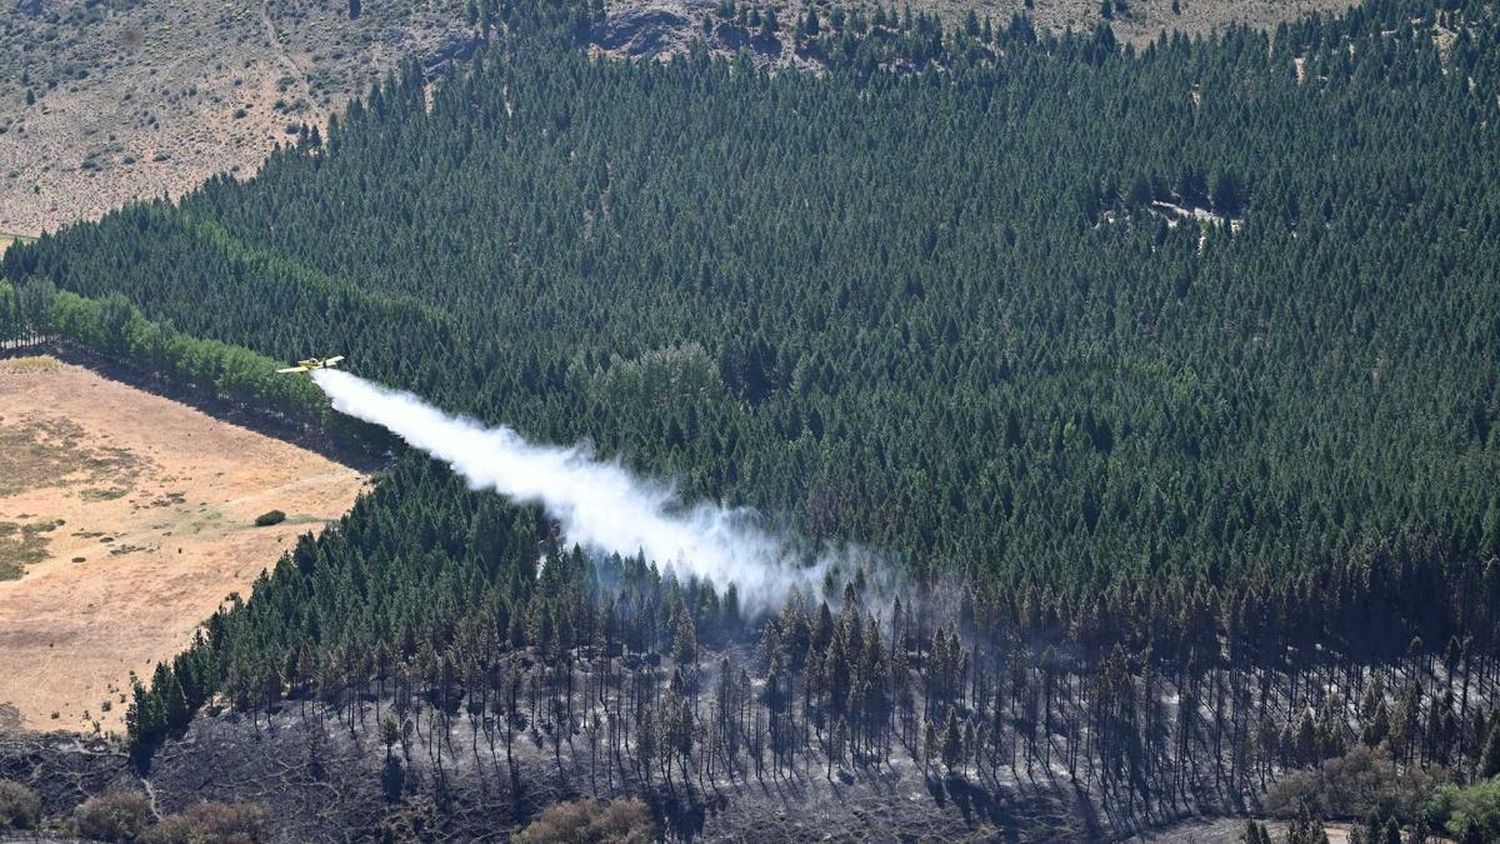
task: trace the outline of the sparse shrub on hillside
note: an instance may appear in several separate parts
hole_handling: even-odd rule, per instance
[[[9,828],[29,829],[35,826],[40,816],[41,802],[37,795],[28,787],[20,783],[7,780],[0,780],[0,829]]]
[[[74,830],[80,837],[111,842],[126,842],[138,840],[146,829],[150,813],[150,807],[146,797],[140,793],[113,791],[89,798],[74,811]]]
[[[286,520],[286,515],[283,511],[277,510],[271,510],[259,516],[255,520],[255,526],[260,527],[273,526]]]
[[[215,842],[219,844],[253,844],[267,840],[268,810],[258,804],[206,802],[194,806],[183,812],[168,817],[150,830],[144,839],[152,844],[197,844],[201,842]]]
[[[645,844],[656,839],[656,826],[645,803],[636,799],[617,800],[608,802],[585,799],[552,805],[534,822],[519,832],[515,839],[518,844],[546,844],[568,842],[599,844]]]

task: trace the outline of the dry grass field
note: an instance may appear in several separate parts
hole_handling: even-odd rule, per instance
[[[197,625],[232,591],[245,592],[262,569],[273,564],[298,535],[344,513],[367,480],[360,473],[292,445],[222,422],[188,407],[45,357],[0,360],[0,699],[0,727],[92,729],[96,719],[106,731],[121,729],[129,672],[148,676],[156,660],[172,656],[189,642]],[[288,520],[274,527],[255,528],[254,518],[274,508],[285,512]]]

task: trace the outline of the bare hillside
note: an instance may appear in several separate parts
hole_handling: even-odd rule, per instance
[[[462,0],[412,0],[396,3],[366,2],[358,18],[350,19],[348,0],[260,0],[208,3],[185,0],[6,0],[0,19],[0,232],[32,234],[78,220],[93,218],[133,198],[179,194],[219,171],[247,174],[301,122],[319,122],[403,58],[458,54],[473,48]]]

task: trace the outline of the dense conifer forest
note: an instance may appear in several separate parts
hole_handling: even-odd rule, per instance
[[[330,421],[317,395],[252,371],[261,359],[345,352],[361,374],[546,441],[589,441],[636,468],[680,480],[684,495],[752,506],[796,535],[876,549],[903,578],[899,596],[857,576],[796,597],[767,617],[741,607],[733,590],[663,577],[650,560],[593,557],[569,546],[541,514],[468,489],[443,470],[409,455],[335,529],[305,540],[241,601],[213,617],[199,643],[136,690],[131,735],[144,756],[219,691],[245,712],[311,699],[319,717],[364,724],[444,777],[445,742],[465,722],[498,766],[521,732],[547,737],[561,777],[587,777],[580,791],[675,789],[907,759],[987,787],[1041,775],[1081,784],[1121,828],[1238,801],[1298,768],[1362,752],[1463,783],[1500,773],[1500,731],[1492,729],[1500,640],[1500,167],[1500,12],[1493,3],[1375,0],[1340,17],[1122,48],[1109,32],[1038,34],[1024,17],[944,31],[935,19],[877,9],[801,15],[751,34],[794,39],[824,73],[773,72],[699,53],[667,63],[599,60],[578,49],[599,9],[509,2],[480,9],[492,44],[467,71],[427,79],[413,66],[370,93],[325,133],[306,131],[249,183],[221,177],[176,205],[145,203],[9,250],[0,264],[0,332],[58,337],[258,400],[315,425]],[[1374,822],[1444,825],[1420,807],[1380,804]]]

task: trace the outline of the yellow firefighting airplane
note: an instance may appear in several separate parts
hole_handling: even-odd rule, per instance
[[[314,370],[334,367],[346,358],[342,356],[334,356],[327,358],[311,358],[299,361],[296,366],[277,370],[278,373],[306,373]]]

